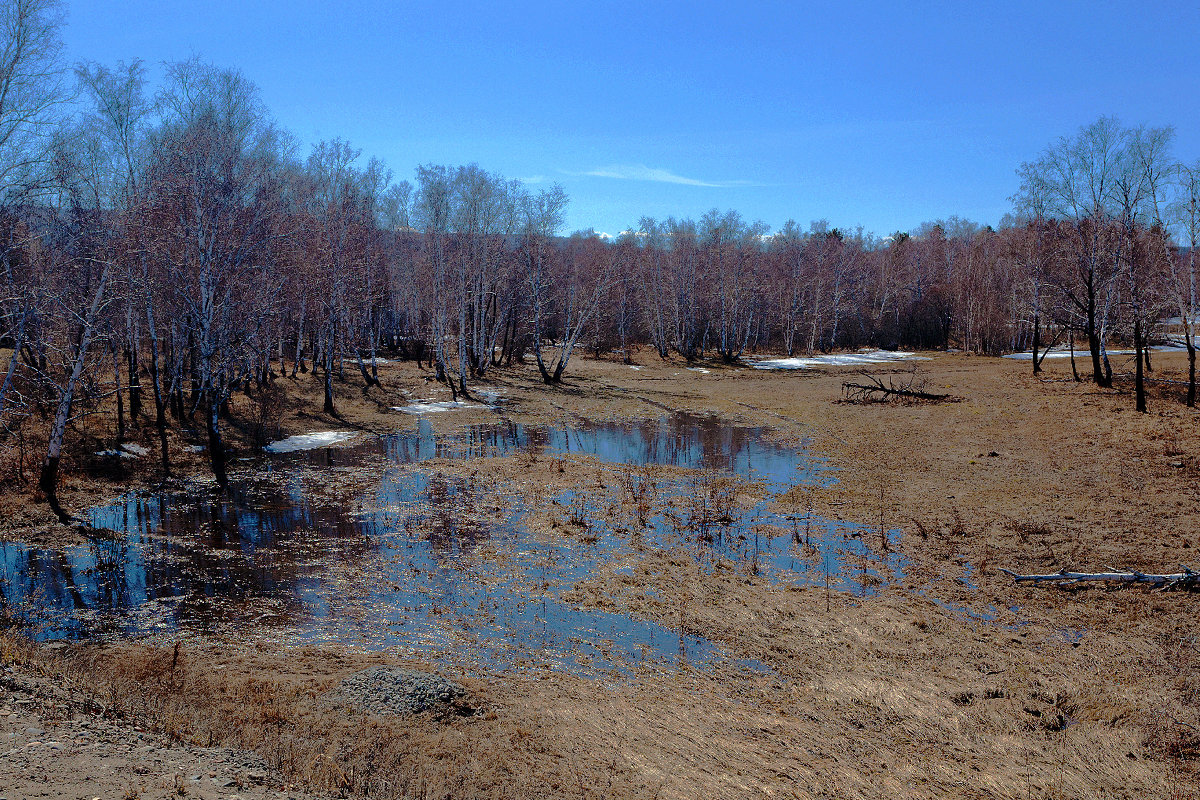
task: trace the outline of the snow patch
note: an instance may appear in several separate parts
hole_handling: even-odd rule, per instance
[[[818,366],[851,366],[888,363],[911,360],[931,360],[911,352],[902,351],[868,350],[850,354],[846,353],[804,357],[768,359],[750,362],[755,369],[802,369]]]
[[[442,401],[438,402],[430,401],[419,401],[407,406],[399,407],[392,407],[393,410],[413,414],[433,413],[447,411],[457,408],[482,408],[486,406],[478,404],[469,403],[462,401]]]
[[[1070,351],[1051,350],[1038,357],[1048,359],[1070,358]],[[1018,352],[1001,356],[1007,359],[1031,361],[1033,356],[1031,352]],[[1081,360],[1090,358],[1089,351],[1085,349],[1076,351],[1076,357]],[[1111,356],[1119,351],[1108,351]]]
[[[148,455],[149,450],[141,445],[127,443],[122,445],[118,448],[105,450],[96,452],[96,456],[107,457],[132,458],[136,458]]]
[[[688,367],[689,371],[693,371],[698,372],[704,374],[710,374],[710,370],[703,368],[697,367],[693,367],[689,369]]]
[[[393,406],[391,410],[414,414],[419,414],[443,412],[459,408],[495,408],[500,404],[508,401],[499,390],[491,388],[476,388],[472,390],[472,394],[482,400],[483,404],[464,401],[435,401],[431,399],[418,399],[406,406]]]
[[[280,441],[273,442],[264,447],[265,451],[271,453],[287,453],[324,447],[340,443],[357,437],[358,433],[350,431],[325,431],[292,436]]]
[[[503,397],[500,390],[489,388],[475,388],[473,393],[484,400],[484,404],[491,409],[500,404],[508,401],[508,398]]]
[[[121,449],[107,449],[109,450],[98,451],[94,454],[103,457],[137,458],[139,456]]]
[[[1044,357],[1050,359],[1069,358],[1071,354],[1070,349],[1060,349],[1056,348],[1044,352]],[[1186,350],[1186,345],[1182,343],[1169,346],[1158,346],[1149,348],[1153,352],[1180,352]],[[1032,361],[1032,352],[1018,352],[1001,356],[1006,359]],[[1086,348],[1075,348],[1075,358],[1081,361],[1090,361],[1090,350]],[[1109,349],[1105,352],[1110,356],[1121,355],[1134,355],[1136,350],[1128,349]],[[1043,357],[1040,353],[1039,358]]]
[[[643,368],[642,367],[634,365],[630,365],[629,368],[633,370],[639,371]]]

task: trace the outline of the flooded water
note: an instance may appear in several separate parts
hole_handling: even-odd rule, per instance
[[[114,535],[54,552],[0,541],[0,587],[4,604],[40,638],[153,637],[185,632],[235,633],[249,628],[280,642],[331,642],[401,650],[448,663],[500,669],[563,669],[583,675],[730,661],[716,645],[700,637],[629,615],[576,607],[564,593],[639,547],[681,548],[707,566],[726,561],[777,580],[867,595],[904,574],[896,531],[869,530],[809,515],[783,516],[771,511],[771,497],[798,484],[823,485],[833,480],[828,464],[771,440],[764,429],[732,426],[710,418],[673,415],[651,422],[534,428],[505,420],[438,436],[424,419],[415,431],[358,439],[351,445],[268,457],[237,478],[226,497],[204,490],[154,495],[134,494],[90,512],[89,523]],[[534,531],[518,494],[492,483],[421,467],[431,459],[473,459],[520,453],[590,456],[616,477],[613,492],[560,491],[550,499],[587,537]],[[747,481],[761,486],[757,502],[744,501]]]
[[[718,470],[783,489],[800,483],[827,484],[832,481],[832,470],[824,459],[779,445],[767,438],[767,429],[732,425],[711,417],[677,413],[654,420],[635,422],[582,422],[556,427],[532,427],[508,420],[468,427],[451,435],[436,436],[428,419],[420,419],[418,430],[362,439],[353,446],[304,451],[293,456],[308,463],[330,466],[352,466],[361,463],[365,454],[381,454],[396,463],[413,464],[437,458],[463,459],[512,455],[519,452],[537,452],[555,455],[588,455],[610,464],[675,467],[696,470]]]

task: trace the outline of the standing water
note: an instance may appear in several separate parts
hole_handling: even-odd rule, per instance
[[[831,483],[830,470],[821,460],[769,440],[764,429],[732,426],[711,418],[679,414],[635,424],[593,423],[542,429],[505,421],[438,436],[424,419],[416,431],[356,439],[347,446],[274,455],[234,479],[227,495],[217,496],[206,487],[160,494],[133,493],[89,512],[89,524],[112,535],[55,551],[0,540],[0,587],[3,603],[37,638],[168,637],[181,632],[230,634],[249,628],[281,643],[321,642],[396,649],[442,662],[500,669],[555,668],[581,674],[728,661],[713,642],[622,613],[580,608],[563,599],[565,592],[630,550],[632,532],[643,546],[685,549],[708,566],[724,559],[781,580],[866,594],[899,576],[904,562],[894,551],[898,533],[884,534],[890,548],[877,557],[866,543],[867,530],[807,515],[783,516],[770,510],[771,498],[795,485]],[[459,460],[518,455],[592,457],[637,498],[648,498],[641,518],[623,525],[603,499],[568,490],[553,497],[590,536],[587,546],[559,533],[536,532],[526,523],[530,512],[516,494],[484,481],[419,466],[433,459]],[[736,502],[739,486],[760,485],[764,499],[748,505]]]

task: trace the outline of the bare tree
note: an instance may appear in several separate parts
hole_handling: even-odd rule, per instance
[[[755,278],[755,261],[762,249],[762,239],[767,229],[764,223],[746,224],[736,212],[721,213],[714,209],[706,214],[701,221],[699,233],[705,259],[706,273],[714,293],[713,306],[716,329],[716,348],[723,361],[731,364],[740,357],[747,345],[756,315],[755,297],[758,289]]]
[[[1117,119],[1105,117],[1081,129],[1075,137],[1064,137],[1049,147],[1037,161],[1024,163],[1018,171],[1022,186],[1014,198],[1019,208],[1042,203],[1048,216],[1071,223],[1075,229],[1073,240],[1075,268],[1062,274],[1057,287],[1080,314],[1088,341],[1094,382],[1102,386],[1111,386],[1111,368],[1107,362],[1105,340],[1116,280],[1121,262],[1120,241],[1111,235],[1114,208],[1113,197],[1115,174],[1120,162],[1126,135]]]
[[[644,301],[642,305],[651,342],[660,358],[665,360],[669,355],[671,343],[671,292],[668,277],[664,227],[651,218],[643,217],[639,221],[634,237],[640,240],[641,256],[640,286]]]
[[[378,385],[378,379],[366,368],[358,342],[360,333],[371,337],[370,311],[365,309],[366,323],[363,330],[351,324],[353,306],[369,308],[373,300],[373,267],[368,257],[369,236],[375,225],[375,184],[366,189],[363,175],[352,166],[362,153],[340,138],[315,145],[308,160],[307,169],[310,182],[309,212],[315,223],[316,248],[309,253],[320,260],[317,279],[322,291],[313,300],[321,327],[322,370],[324,379],[324,412],[336,414],[333,393],[334,362],[339,359],[340,342],[347,339],[366,386]],[[377,184],[378,176],[371,175],[372,182]],[[359,291],[351,293],[353,284]]]
[[[1197,318],[1200,314],[1197,300],[1196,273],[1196,251],[1200,243],[1200,160],[1190,165],[1180,164],[1176,165],[1177,197],[1169,208],[1170,219],[1181,231],[1187,252],[1182,259],[1172,256],[1169,262],[1171,281],[1170,286],[1179,316],[1184,342],[1188,356],[1189,371],[1187,405],[1194,408],[1196,401],[1196,332]]]
[[[168,67],[169,84],[158,99],[165,118],[154,139],[155,152],[151,172],[154,220],[163,236],[161,243],[167,252],[167,280],[184,312],[187,337],[194,343],[196,353],[193,366],[198,401],[204,406],[211,465],[219,487],[226,488],[225,449],[220,430],[220,411],[234,389],[254,371],[254,349],[269,345],[264,335],[269,329],[263,318],[277,297],[277,287],[265,282],[269,243],[279,234],[271,217],[277,212],[279,156],[287,144],[268,119],[253,85],[238,72],[218,69],[194,59]]]
[[[1023,179],[1022,192],[1015,198],[1020,217],[1026,221],[1022,234],[1013,233],[1015,256],[1022,264],[1024,274],[1028,276],[1029,296],[1029,307],[1032,329],[1032,370],[1036,377],[1042,370],[1041,336],[1045,310],[1050,261],[1050,245],[1048,241],[1052,227],[1047,223],[1050,186],[1030,165],[1024,165],[1022,175]]]
[[[1115,199],[1124,241],[1119,251],[1124,260],[1123,274],[1128,294],[1128,307],[1131,314],[1135,352],[1135,395],[1136,411],[1147,412],[1144,374],[1149,365],[1148,344],[1153,327],[1159,318],[1159,303],[1162,296],[1160,282],[1167,259],[1163,254],[1169,252],[1162,241],[1156,246],[1154,238],[1162,239],[1165,232],[1161,211],[1162,192],[1165,187],[1164,174],[1168,166],[1167,153],[1174,135],[1172,128],[1150,128],[1143,126],[1126,131],[1124,145],[1120,151],[1113,181]]]
[[[0,215],[8,218],[6,242],[0,248],[0,266],[3,270],[4,287],[0,302],[0,335],[16,343],[0,389],[0,414],[13,407],[13,392],[21,347],[36,325],[36,295],[31,284],[20,284],[13,265],[30,233],[27,227],[14,224],[13,209],[52,186],[54,175],[52,164],[62,106],[66,98],[61,59],[62,44],[59,33],[63,23],[62,4],[56,0],[12,0],[0,6]]]
[[[522,252],[527,274],[534,352],[540,375],[546,384],[559,383],[577,341],[596,308],[601,292],[597,286],[590,293],[579,280],[578,262],[568,259],[569,280],[555,281],[555,251],[552,239],[563,224],[567,198],[561,187],[556,186],[525,197],[521,207],[523,227]],[[549,329],[549,318],[557,289],[560,295],[557,299],[562,303],[562,338],[553,364],[548,366],[545,356],[545,342]]]
[[[67,96],[63,82],[65,71],[60,59],[62,48],[59,32],[63,24],[63,9],[59,0],[10,0],[0,7],[0,202],[7,206],[28,195],[31,189],[45,186],[50,177],[44,167],[52,155],[53,135],[60,116],[60,108]]]
[[[48,434],[46,454],[37,484],[54,514],[65,524],[73,518],[62,508],[57,495],[58,474],[66,431],[72,415],[80,382],[93,359],[91,347],[100,334],[103,316],[112,299],[109,290],[114,267],[107,257],[100,215],[98,158],[95,140],[84,131],[76,130],[58,139],[54,151],[54,174],[57,191],[47,198],[53,210],[53,224],[60,246],[49,253],[38,276],[48,304],[47,320],[41,331],[43,352],[49,354],[38,371],[53,399],[54,414]]]
[[[706,328],[705,309],[700,291],[701,283],[699,243],[695,223],[690,220],[677,220],[669,217],[664,226],[668,250],[673,336],[673,344],[677,352],[690,362],[698,357]]]
[[[166,405],[167,392],[163,385],[159,317],[148,249],[152,238],[143,224],[144,184],[152,106],[145,94],[145,68],[137,60],[110,68],[94,64],[81,64],[76,67],[76,74],[84,95],[91,101],[91,109],[85,116],[85,123],[102,143],[105,157],[105,197],[103,204],[119,242],[113,254],[119,275],[128,289],[124,293],[125,351],[132,418],[137,419],[140,402],[139,364],[142,320],[146,323],[149,342],[149,370],[155,406],[155,424],[159,439],[161,463],[165,475],[170,476],[170,459],[167,434]],[[114,368],[119,382],[119,367]]]
[[[450,386],[453,396],[457,397],[457,389],[452,380],[447,358],[446,345],[448,326],[449,263],[451,242],[450,230],[453,207],[452,200],[453,189],[451,172],[444,166],[428,165],[417,169],[418,192],[415,213],[417,224],[423,230],[425,255],[429,268],[430,294],[428,298],[435,373],[436,379]]]
[[[457,275],[456,289],[459,391],[466,394],[468,372],[475,377],[482,376],[491,364],[505,318],[503,285],[508,279],[507,242],[517,229],[520,186],[515,182],[509,182],[472,164],[454,170],[451,225],[455,240]]]

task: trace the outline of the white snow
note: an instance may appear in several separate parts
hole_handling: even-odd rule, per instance
[[[634,365],[630,365],[629,368],[633,370],[639,371],[643,368],[642,367]]]
[[[122,449],[109,449],[102,451],[97,451],[96,456],[108,457],[135,458],[138,456]]]
[[[704,368],[694,367],[689,369],[688,367],[689,371],[693,371],[698,372],[704,374],[710,374],[710,370]]]
[[[1048,359],[1069,358],[1071,354],[1069,350],[1051,350],[1044,353],[1044,358]],[[1032,360],[1032,352],[1018,352],[1004,355],[1003,358],[1017,360]],[[1075,350],[1076,358],[1082,360],[1090,358],[1089,351],[1085,348]],[[1131,351],[1122,351],[1110,350],[1107,352],[1111,355],[1126,353]]]
[[[393,410],[413,414],[433,413],[447,411],[457,408],[481,408],[486,406],[478,404],[474,404],[461,401],[418,401],[407,406],[401,407],[392,407]]]
[[[115,449],[110,449],[96,452],[97,456],[109,457],[134,458],[145,456],[150,452],[145,447],[135,444],[126,443]]]
[[[752,366],[757,369],[802,369],[818,366],[851,366],[887,363],[910,360],[931,360],[926,357],[918,356],[911,352],[875,350],[866,349],[855,353],[844,353],[805,357],[767,359],[751,362]]]
[[[484,404],[490,408],[502,403],[507,402],[507,398],[504,398],[500,390],[492,388],[481,388],[473,389],[474,394],[475,394],[484,400]]]
[[[337,444],[357,437],[359,433],[351,431],[324,431],[292,436],[280,441],[273,442],[264,448],[265,452],[276,453],[286,453],[319,448]]]
[[[1044,357],[1050,359],[1069,358],[1071,354],[1069,349],[1060,349],[1056,348],[1045,352]],[[1184,350],[1185,346],[1181,343],[1173,346],[1155,347],[1149,348],[1153,352],[1178,352]],[[1018,352],[1004,355],[1003,358],[1018,360],[1032,360],[1032,352]],[[1090,360],[1090,351],[1086,347],[1080,348],[1076,347],[1075,356],[1077,360],[1084,361]],[[1135,351],[1131,349],[1110,349],[1106,351],[1109,356],[1120,355],[1134,355]]]
[[[500,390],[488,387],[480,387],[472,390],[473,395],[483,400],[482,404],[463,401],[435,401],[431,398],[417,399],[407,406],[393,406],[391,410],[414,414],[419,414],[443,412],[458,408],[494,408],[498,405],[507,401],[502,395]]]

